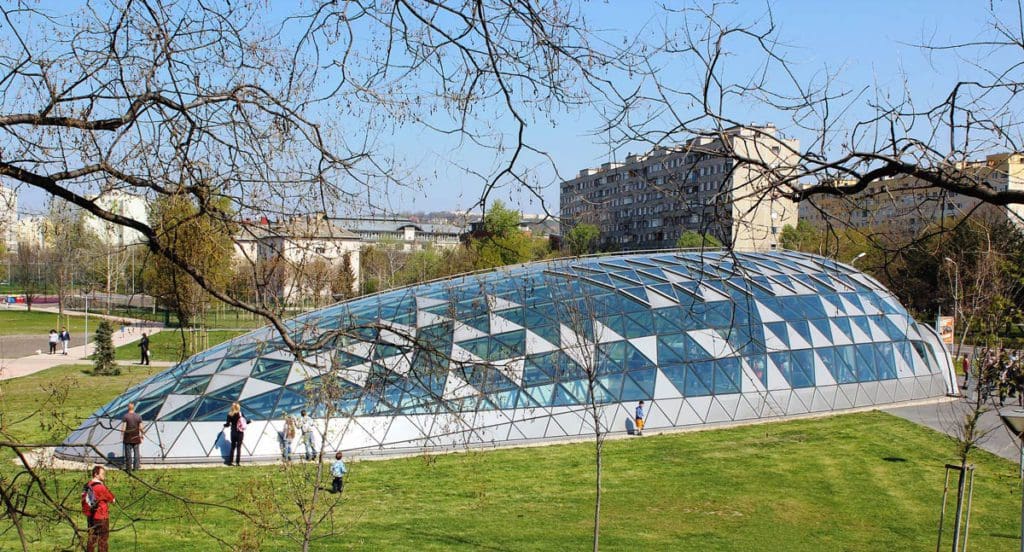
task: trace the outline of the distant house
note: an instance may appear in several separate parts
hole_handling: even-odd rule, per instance
[[[333,274],[340,269],[346,254],[354,277],[354,285],[357,290],[360,279],[360,250],[364,242],[359,236],[342,228],[321,216],[296,217],[288,222],[275,223],[263,218],[258,221],[242,221],[240,231],[235,235],[236,259],[249,264],[276,262],[282,263],[285,268],[278,292],[287,297],[295,297],[331,294],[327,283],[331,278],[324,270]]]
[[[337,226],[343,228],[362,239],[364,244],[374,244],[383,243],[396,245],[407,251],[419,250],[429,246],[445,248],[452,248],[460,244],[460,235],[465,231],[462,227],[446,224],[422,223],[407,219],[371,218],[331,218],[330,221]]]

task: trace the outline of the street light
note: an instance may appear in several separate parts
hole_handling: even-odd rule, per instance
[[[1019,475],[1022,485],[1021,520],[1021,538],[1020,551],[1024,552],[1024,408],[1007,408],[999,411],[1000,418],[1006,427],[1021,441],[1021,445]]]
[[[953,346],[956,347],[955,330],[955,326],[960,313],[959,312],[959,266],[957,262],[949,257],[944,257],[944,261],[954,265],[954,295],[953,299],[954,303],[954,323]],[[960,353],[958,349],[956,353]]]
[[[857,261],[864,257],[868,253],[864,252],[862,252],[854,256],[851,260],[849,265],[854,266]]]

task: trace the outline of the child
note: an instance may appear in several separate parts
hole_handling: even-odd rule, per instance
[[[640,400],[635,410],[635,419],[636,433],[638,436],[641,435],[644,427],[644,401]]]
[[[339,450],[335,456],[336,460],[331,467],[331,473],[333,477],[332,488],[332,493],[341,493],[343,490],[343,477],[347,472],[345,464],[343,460],[343,453]]]

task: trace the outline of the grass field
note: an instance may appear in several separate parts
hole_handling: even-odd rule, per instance
[[[16,310],[9,310],[0,306],[0,335],[46,335],[51,328],[60,331],[61,327],[66,325],[72,334],[72,346],[82,345],[85,320],[84,317],[65,317],[59,321],[57,313]],[[89,322],[90,335],[101,320],[96,317],[90,317]]]
[[[878,411],[817,419],[610,441],[606,444],[602,536],[602,550],[748,550],[823,551],[927,550],[934,548],[945,463],[953,460],[954,446],[945,436]],[[332,517],[319,524],[314,550],[576,550],[588,548],[592,521],[593,469],[592,445],[585,443],[351,464],[345,490]],[[235,542],[243,532],[250,543],[261,542],[263,550],[294,550],[298,547],[286,537],[298,531],[282,522],[296,513],[288,488],[312,467],[302,464],[289,468],[278,466],[139,471],[142,481],[194,499],[230,504],[255,513],[270,526],[265,532],[236,513],[214,507],[187,509],[171,496],[145,491],[145,485],[115,471],[107,478],[121,505],[113,509],[112,549],[198,551],[223,549],[207,533]],[[973,459],[977,467],[970,537],[971,550],[1016,550],[1021,498],[1014,464],[982,452]],[[87,414],[147,371],[100,379],[83,375],[78,367],[62,367],[3,384],[5,420],[46,403],[44,384],[69,378],[72,419]],[[33,532],[35,550],[67,546],[69,530],[46,525]],[[84,473],[60,473],[57,478],[75,510]],[[49,431],[30,421],[5,426],[21,439],[42,439]],[[14,549],[16,536],[10,530],[0,536],[0,549]]]
[[[176,362],[182,359],[182,340],[180,332],[170,329],[166,329],[151,336],[150,341],[151,360],[160,361],[171,361]],[[116,360],[123,362],[137,362],[140,357],[140,353],[137,341],[116,348]],[[207,332],[207,347],[211,347],[246,332],[227,330],[215,330]]]

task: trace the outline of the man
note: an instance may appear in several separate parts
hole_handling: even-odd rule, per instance
[[[117,502],[115,497],[105,485],[105,467],[97,465],[92,470],[92,478],[83,491],[82,503],[83,513],[87,516],[88,524],[88,536],[86,552],[108,552],[109,522],[109,504]],[[90,490],[95,502],[90,505],[87,496]]]
[[[140,349],[141,358],[139,365],[150,365],[149,355],[149,339],[146,334],[147,333],[142,333],[141,339],[138,345]]]
[[[317,455],[314,442],[314,427],[313,420],[308,416],[306,410],[301,410],[300,429],[305,450],[306,460],[309,461],[315,459]]]
[[[141,418],[135,411],[135,403],[129,403],[127,413],[124,417],[121,430],[122,434],[124,457],[124,467],[125,471],[138,470],[140,467],[139,448],[143,438],[143,423]]]
[[[68,355],[68,351],[71,337],[69,332],[66,327],[63,327],[61,332],[59,336],[62,347],[62,355]]]
[[[644,427],[644,401],[640,400],[635,410],[635,418],[636,432],[637,436],[642,435],[642,431]]]

